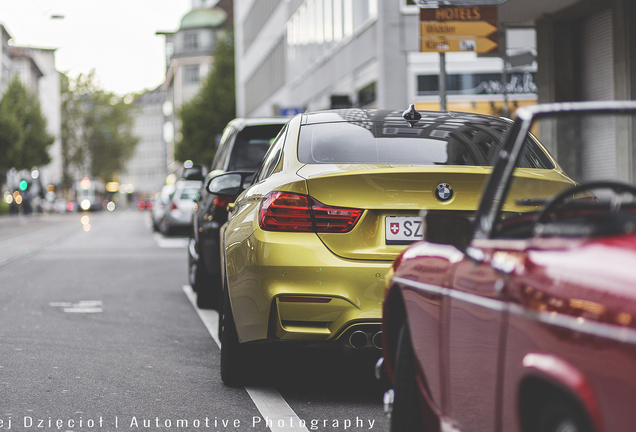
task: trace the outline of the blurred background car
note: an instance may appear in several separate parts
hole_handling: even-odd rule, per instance
[[[188,249],[188,269],[190,285],[197,294],[197,307],[202,308],[216,308],[220,300],[221,274],[219,251],[219,229],[227,220],[227,211],[226,206],[234,200],[233,196],[220,196],[208,193],[205,187],[202,187],[198,197],[194,216],[192,233]],[[220,139],[207,181],[211,178],[227,171],[240,171],[251,174],[257,170],[272,141],[289,119],[285,118],[237,118],[228,123]]]
[[[161,192],[157,193],[154,198],[154,202],[153,207],[151,212],[152,222],[152,226],[154,231],[159,231],[159,225],[163,217],[167,207],[170,201],[171,197],[175,190],[175,184],[169,184],[162,186]]]
[[[365,349],[372,355],[380,356],[382,305],[386,275],[393,260],[411,243],[422,238],[421,209],[450,209],[461,214],[472,215],[476,209],[483,184],[501,147],[503,138],[512,125],[510,120],[484,115],[441,112],[416,112],[412,106],[407,112],[351,109],[301,114],[293,118],[273,144],[252,184],[231,205],[230,218],[221,233],[221,249],[224,253],[224,294],[221,312],[221,377],[226,384],[237,384],[248,378],[259,342],[292,341],[333,343],[348,349]],[[245,174],[227,173],[210,179],[209,193],[233,196],[243,189]],[[556,167],[552,157],[537,143],[529,148],[525,162],[531,167]]]
[[[193,213],[195,205],[194,200],[201,186],[202,182],[197,180],[178,180],[175,184],[174,193],[171,194],[169,201],[166,205],[163,215],[158,225],[161,233],[165,235],[171,235],[177,232],[187,233],[192,229]]]

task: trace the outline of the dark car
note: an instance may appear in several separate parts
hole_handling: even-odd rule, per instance
[[[227,205],[233,201],[235,197],[224,197],[208,193],[204,186],[200,191],[196,201],[192,236],[189,243],[188,252],[189,281],[193,289],[197,294],[197,306],[201,308],[216,308],[220,297],[221,273],[219,251],[219,229],[227,220]],[[246,173],[254,173],[260,165],[273,140],[288,120],[284,118],[237,118],[228,123],[221,137],[211,169],[203,184],[207,184],[211,178],[228,171],[238,171]]]
[[[607,102],[540,105],[518,109],[516,120],[484,188],[477,213],[468,217],[453,211],[453,207],[425,212],[425,239],[410,246],[394,261],[383,304],[383,359],[394,388],[384,396],[393,431],[419,431],[424,430],[542,432],[629,432],[636,426],[636,278],[636,192],[633,159],[636,137],[636,102]],[[524,167],[522,162],[535,137],[562,157],[577,183],[556,189],[544,182],[551,170]],[[459,185],[454,185],[457,194],[463,193]]]

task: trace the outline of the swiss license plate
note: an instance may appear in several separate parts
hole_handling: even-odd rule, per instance
[[[386,244],[408,244],[423,238],[423,221],[422,217],[387,216],[385,219],[385,233]]]

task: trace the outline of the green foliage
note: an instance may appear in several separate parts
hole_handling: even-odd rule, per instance
[[[235,117],[236,106],[235,101],[234,56],[233,36],[229,34],[223,39],[219,39],[214,53],[214,63],[209,76],[198,94],[190,102],[183,105],[180,114],[182,125],[181,129],[182,139],[175,145],[175,159],[182,161],[191,160],[196,164],[200,164],[210,167],[214,157],[216,141],[229,121]]]
[[[97,87],[94,71],[87,75],[81,75],[75,80],[62,76],[62,128],[61,136],[64,159],[64,172],[65,182],[68,187],[73,179],[69,172],[72,166],[82,175],[88,175],[106,182],[113,180],[124,167],[125,163],[132,155],[138,140],[132,133],[134,119],[131,112],[136,108],[122,99]]]
[[[0,102],[0,157],[0,172],[12,168],[20,170],[48,164],[51,160],[47,149],[54,141],[54,137],[47,132],[47,122],[42,113],[40,104],[36,95],[28,91],[22,84],[18,76],[14,76]]]

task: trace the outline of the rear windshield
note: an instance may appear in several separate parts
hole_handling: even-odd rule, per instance
[[[371,122],[347,122],[311,124],[302,126],[299,139],[298,156],[300,162],[310,164],[378,164],[401,165],[444,165],[493,166],[497,155],[512,124],[503,120],[498,120],[491,123],[483,122],[450,121],[419,124],[412,128],[403,123]],[[528,168],[553,169],[554,166],[550,159],[536,143],[529,139],[517,167]]]
[[[180,197],[181,200],[190,200],[195,198],[199,190],[199,186],[188,186],[182,190]]]
[[[264,125],[250,126],[246,127],[238,133],[231,155],[229,164],[228,171],[246,170],[251,171],[256,171],[260,165],[270,145],[284,125],[282,124],[273,124],[271,125]]]

